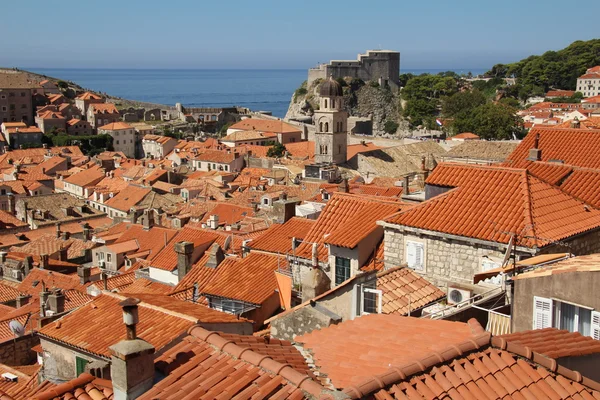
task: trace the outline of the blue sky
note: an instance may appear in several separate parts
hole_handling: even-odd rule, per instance
[[[581,24],[568,3],[551,0],[545,1],[531,0],[492,2],[465,0],[393,1],[383,0],[361,1],[308,0],[202,1],[174,0],[170,1],[142,0],[63,0],[59,1],[19,0],[2,5],[3,18],[0,27],[0,66],[74,68],[304,68],[333,59],[352,59],[365,49],[383,48],[401,51],[401,68],[487,68],[498,62],[510,62],[551,49],[561,49],[576,40],[587,40],[600,36],[597,23]],[[585,15],[600,15],[600,2],[587,2]]]

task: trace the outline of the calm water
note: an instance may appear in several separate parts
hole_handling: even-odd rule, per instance
[[[203,69],[199,70],[129,69],[58,69],[30,68],[31,71],[53,77],[75,82],[83,87],[127,99],[169,105],[173,105],[178,102],[191,107],[212,106],[216,107],[237,106],[244,106],[256,111],[261,110],[272,111],[273,115],[283,117],[287,110],[292,94],[307,77],[307,69],[265,70],[217,70]],[[431,70],[403,70],[402,73],[409,72],[417,74],[426,72],[435,73],[446,70],[442,69]],[[479,69],[473,69],[474,74],[486,72]],[[467,73],[469,69],[455,71],[459,73]]]

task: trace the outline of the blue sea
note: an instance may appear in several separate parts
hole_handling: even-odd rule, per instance
[[[235,70],[193,69],[68,69],[42,68],[24,68],[30,71],[60,79],[72,81],[87,89],[107,93],[113,96],[134,100],[169,105],[173,105],[178,102],[190,107],[216,107],[239,106],[247,107],[255,111],[271,111],[276,117],[283,117],[287,110],[292,94],[307,77],[307,69],[280,69],[276,70],[244,69]],[[406,69],[400,72],[417,74],[426,73],[437,73],[448,69],[432,69],[410,70]],[[479,69],[453,69],[458,73],[466,73],[470,71],[475,75],[486,71]]]

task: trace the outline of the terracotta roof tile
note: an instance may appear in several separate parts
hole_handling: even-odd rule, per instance
[[[292,252],[292,238],[303,240],[316,221],[303,218],[293,217],[285,223],[280,225],[273,225],[263,234],[256,239],[248,243],[248,246],[253,249],[273,253],[286,254]]]
[[[122,308],[118,303],[127,297],[114,294],[104,293],[96,298],[91,302],[57,321],[42,328],[38,333],[41,337],[47,337],[70,345],[89,353],[105,357],[110,357],[108,347],[126,338],[126,329],[122,322]],[[146,296],[138,306],[139,314],[139,322],[137,326],[137,336],[151,344],[159,351],[200,320],[198,318],[201,314],[211,322],[228,322],[233,318],[236,322],[238,317],[201,306],[167,297],[170,300],[163,300],[160,296],[152,294]],[[86,320],[86,324],[81,324],[82,320]],[[194,307],[194,311],[190,311],[190,307]]]
[[[99,103],[95,104],[90,104],[90,109],[92,109],[93,113],[96,114],[100,113],[107,114],[119,114],[118,110],[114,104],[110,103]],[[118,129],[133,129],[127,124],[130,128],[115,128]],[[100,129],[104,128],[105,127],[101,127]]]
[[[528,247],[549,245],[552,241],[559,240],[600,227],[600,212],[589,208],[581,201],[570,196],[564,192],[534,177],[525,170],[499,167],[491,167],[451,164],[440,164],[427,180],[427,184],[456,188],[435,197],[411,209],[399,213],[386,219],[389,223],[502,243],[508,243],[512,231],[524,236],[520,244]]]
[[[314,381],[305,373],[294,368],[297,358],[284,357],[295,363],[284,364],[266,354],[256,352],[266,347],[256,348],[257,343],[238,335],[222,335],[196,327],[190,330],[190,334],[158,358],[155,366],[167,377],[139,398],[142,400],[169,398],[187,400],[202,398],[210,399],[229,398],[256,398],[289,399],[317,398],[327,393],[325,389]],[[276,346],[269,344],[267,352],[275,351]],[[281,350],[289,349],[288,345],[281,343]]]
[[[135,185],[129,185],[128,187],[122,190],[115,196],[105,201],[105,205],[106,205],[121,211],[129,212],[131,208],[143,200],[145,196],[153,191],[149,188],[140,187]]]
[[[169,247],[169,243],[177,233],[177,230],[155,226],[145,230],[142,225],[136,224],[125,224],[126,229],[114,243],[116,244],[136,240],[139,246],[138,252],[150,250],[149,260],[156,256],[162,249]]]
[[[88,91],[85,92],[81,94],[76,97],[77,99],[86,100],[98,100],[102,99],[101,97],[95,94]]]
[[[600,170],[595,170],[581,169],[577,168],[560,184],[560,188],[572,196],[578,198],[587,203],[597,208],[600,208]]]
[[[474,319],[466,323],[405,317],[396,315],[370,314],[311,332],[294,339],[311,355],[315,365],[313,370],[322,382],[330,382],[334,388],[344,388],[360,383],[369,377],[386,372],[391,365],[402,365],[448,347],[469,340],[473,340],[482,335],[489,337]]]
[[[63,180],[71,184],[82,187],[91,186],[96,184],[102,180],[105,176],[104,170],[99,167],[93,167],[74,174]]]
[[[594,254],[586,255],[574,257],[545,266],[540,267],[530,271],[522,273],[511,278],[514,280],[534,278],[558,274],[567,273],[590,272],[595,272],[600,271],[600,254]]]
[[[286,123],[280,120],[272,120],[253,118],[248,118],[240,121],[230,126],[229,129],[237,129],[245,131],[250,130],[255,130],[265,132],[274,132],[278,133],[281,132],[285,133],[294,132],[301,132],[300,128],[294,126]]]
[[[177,285],[173,291],[174,292],[178,292],[187,288],[190,288],[197,284],[197,290],[200,294],[208,284],[213,281],[218,274],[220,269],[224,269],[235,268],[234,264],[238,263],[242,259],[234,257],[226,257],[216,268],[208,267],[206,265],[210,255],[207,251],[200,259]]]
[[[325,260],[327,253],[324,243],[349,248],[353,248],[366,236],[377,229],[376,221],[392,214],[404,208],[411,207],[399,202],[367,198],[355,195],[335,193],[324,208],[316,222],[306,236],[305,243],[301,244],[297,249],[296,255],[302,258],[310,259],[312,255],[312,242],[318,243],[318,260]]]
[[[21,221],[11,214],[3,210],[0,210],[0,229],[12,229],[14,228],[28,226],[28,224],[26,223]]]
[[[39,393],[32,397],[32,400],[73,400],[77,399],[86,400],[90,399],[97,400],[109,400],[113,399],[113,393],[111,381],[94,377],[88,373],[82,373],[79,377]]]
[[[138,278],[133,281],[133,283],[120,291],[123,292],[130,293],[134,297],[140,297],[134,294],[158,294],[166,295],[172,292],[173,288],[172,286],[159,282],[153,281],[149,279],[143,278]]]
[[[168,246],[163,249],[150,261],[149,265],[156,268],[168,271],[173,271],[177,269],[177,254],[174,249],[174,244],[183,241],[193,243],[195,249],[199,247],[203,247],[206,249],[214,242],[215,242],[218,236],[210,232],[192,228],[186,226],[176,234]]]
[[[531,348],[535,352],[545,355],[551,358],[574,357],[600,353],[600,341],[594,339],[590,337],[584,336],[577,332],[571,332],[554,328],[545,328],[547,329],[530,330],[499,336],[508,342]]]
[[[408,267],[396,267],[377,273],[376,284],[377,289],[382,290],[382,313],[387,314],[395,314],[406,315],[428,305],[445,297],[444,292]]]
[[[73,289],[86,294],[86,290],[84,286],[80,284],[80,281],[77,275],[67,275],[47,270],[48,269],[33,268],[18,286],[19,291],[33,295],[38,295],[40,294],[43,282],[47,289],[58,288],[65,290]]]
[[[211,211],[206,214],[202,220],[202,222],[206,222],[209,219],[210,215],[219,215],[219,224],[221,225],[226,224],[230,225],[241,221],[244,217],[251,216],[255,214],[253,209],[249,207],[245,207],[234,204],[226,203],[218,203]]]
[[[279,267],[283,266],[287,263],[285,258],[265,254],[255,253],[251,253],[238,262],[225,264],[219,266],[217,275],[213,279],[204,289],[202,293],[206,295],[238,300],[254,304],[260,305],[274,294],[278,286],[276,279],[275,274]]]
[[[539,136],[538,143],[538,147],[541,151],[541,161],[559,160],[565,164],[579,167],[600,169],[600,155],[594,150],[600,146],[600,130],[584,129],[550,128],[540,128],[534,127],[507,159],[507,165],[520,168],[528,166],[529,149],[533,149],[537,134]]]
[[[378,146],[371,142],[367,142],[369,143],[364,143],[352,144],[347,146],[347,160],[349,160],[355,156],[357,154],[374,150],[382,149],[383,147]]]
[[[492,338],[490,347],[489,336],[483,336],[474,341],[462,343],[402,365],[394,365],[385,372],[344,390],[352,399],[363,398],[390,399],[455,398],[470,399],[493,398],[545,399],[594,399],[600,397],[600,384],[584,377],[579,373],[557,365],[555,361],[518,344],[508,342],[501,338]]]

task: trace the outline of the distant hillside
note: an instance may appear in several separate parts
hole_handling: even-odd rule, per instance
[[[586,69],[600,64],[600,38],[587,41],[577,41],[560,51],[547,51],[542,56],[533,55],[520,61],[509,64],[496,64],[486,75],[500,78],[509,77],[517,77],[517,88],[520,99],[530,95],[544,95],[550,88],[558,89],[575,90],[577,77],[585,73]]]

